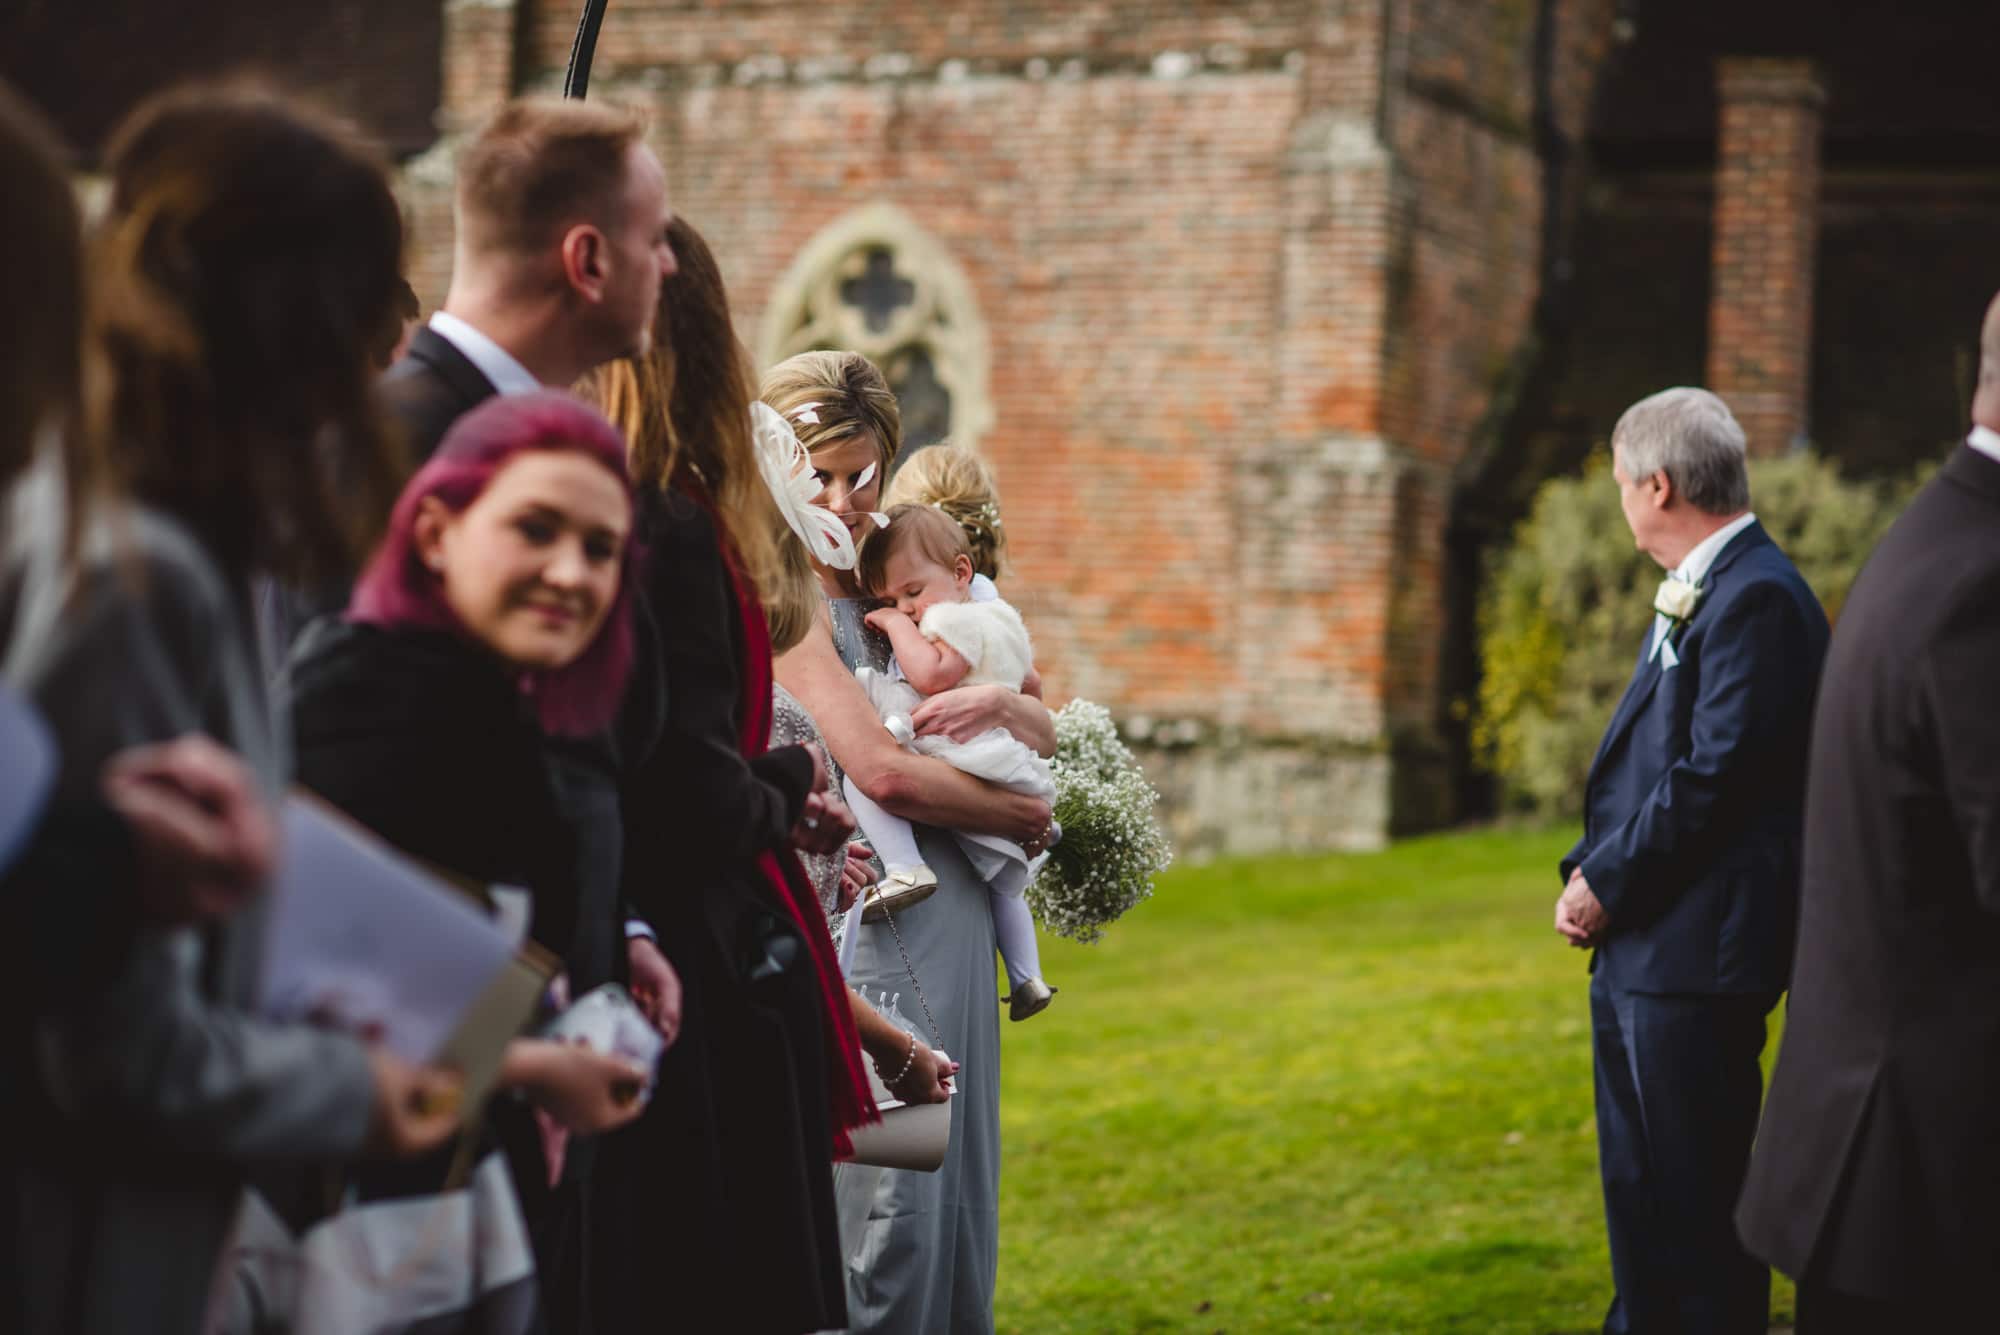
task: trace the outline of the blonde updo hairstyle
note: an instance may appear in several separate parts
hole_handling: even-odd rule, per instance
[[[767,370],[762,381],[760,398],[789,422],[809,454],[846,441],[860,432],[868,434],[876,444],[880,474],[885,479],[902,447],[902,430],[898,402],[879,369],[866,357],[856,352],[817,351],[798,354]],[[799,410],[810,403],[816,422],[799,420]]]
[[[1006,537],[1002,522],[997,487],[989,467],[968,447],[941,442],[912,453],[897,470],[882,498],[884,510],[907,504],[926,506],[942,512],[962,528],[975,572],[997,580],[1006,564]]]

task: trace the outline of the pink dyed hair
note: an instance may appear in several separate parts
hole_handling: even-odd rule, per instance
[[[361,574],[348,605],[348,619],[391,628],[414,627],[465,633],[461,621],[446,603],[437,577],[423,565],[415,549],[414,523],[424,499],[433,496],[456,514],[471,506],[511,458],[527,450],[568,450],[595,460],[618,478],[630,502],[632,492],[625,465],[626,447],[621,433],[599,412],[566,392],[547,391],[494,398],[458,419],[432,456],[405,486],[391,514],[386,533]],[[623,550],[617,594],[594,640],[575,661],[557,670],[532,674],[528,681],[544,732],[571,736],[586,735],[608,725],[618,709],[633,665],[632,591],[636,577],[637,543],[633,539]]]

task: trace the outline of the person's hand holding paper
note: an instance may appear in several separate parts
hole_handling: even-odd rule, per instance
[[[507,1085],[524,1089],[540,1108],[568,1132],[585,1135],[600,1134],[630,1123],[644,1107],[642,1096],[649,1074],[625,1058],[593,1050],[585,1045],[546,1039],[518,1039],[510,1044],[501,1080]]]

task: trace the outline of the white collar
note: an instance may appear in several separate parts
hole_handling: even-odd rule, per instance
[[[1983,426],[1974,426],[1965,443],[1971,448],[1995,460],[2000,462],[2000,433]]]
[[[461,318],[441,310],[430,316],[429,327],[449,342],[472,362],[502,396],[536,392],[543,388],[539,380],[497,342]]]
[[[1694,585],[1700,584],[1722,551],[1732,539],[1757,521],[1754,513],[1747,512],[1707,536],[1691,550],[1673,573],[1684,582]]]

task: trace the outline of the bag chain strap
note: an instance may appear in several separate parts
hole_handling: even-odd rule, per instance
[[[876,897],[895,940],[925,1019],[930,1026],[939,1051],[944,1050],[941,1032],[929,1007],[909,954],[885,900],[877,886],[871,886],[870,890]]]

